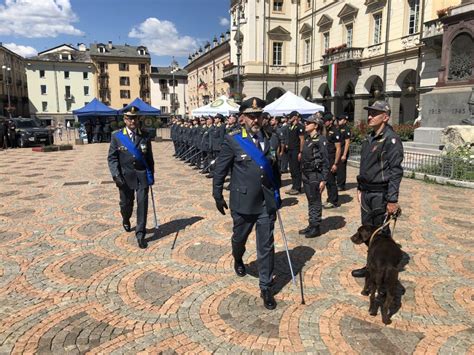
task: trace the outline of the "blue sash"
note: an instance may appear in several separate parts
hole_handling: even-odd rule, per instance
[[[281,202],[279,190],[274,177],[271,165],[268,159],[264,156],[263,152],[258,149],[253,143],[248,140],[244,139],[240,134],[236,134],[234,137],[241,148],[256,162],[258,166],[262,167],[271,183],[274,190],[274,197],[276,204],[278,210],[281,206]]]
[[[146,170],[147,181],[148,185],[153,185],[154,183],[154,177],[152,172],[142,154],[140,150],[138,150],[128,135],[129,134],[124,134],[123,130],[119,132],[118,132],[117,136],[118,138],[121,142],[128,150],[134,157],[134,158],[138,160],[145,166]]]

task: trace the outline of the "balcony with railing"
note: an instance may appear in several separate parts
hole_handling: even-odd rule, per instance
[[[327,49],[325,54],[322,56],[321,63],[321,67],[327,66],[331,64],[352,64],[355,62],[360,62],[362,58],[364,48],[352,47],[347,47],[344,45],[340,45],[342,46]]]
[[[225,65],[223,69],[223,81],[228,82],[236,80],[238,72],[238,67],[232,63],[228,63],[230,64]],[[240,66],[240,75],[244,75],[244,66]]]
[[[443,30],[443,24],[439,19],[435,19],[425,22],[423,25],[423,42],[428,46],[433,47],[437,47],[441,48],[442,44]]]

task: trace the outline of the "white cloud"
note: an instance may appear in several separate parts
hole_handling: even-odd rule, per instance
[[[230,23],[229,19],[224,17],[219,17],[219,23],[221,26],[228,27]]]
[[[3,46],[7,48],[13,52],[25,58],[34,56],[38,53],[36,49],[30,46],[16,45],[18,44],[12,43],[4,43]]]
[[[79,21],[77,16],[72,10],[70,0],[6,0],[4,5],[0,5],[0,35],[13,35],[22,37],[33,38],[56,37],[60,34],[83,36],[83,32],[73,26],[72,23]]]
[[[137,38],[140,40],[140,44],[146,46],[151,53],[160,56],[186,56],[198,48],[198,42],[196,39],[189,36],[180,36],[173,22],[162,20],[153,17],[147,19],[137,26],[133,27],[128,36],[132,38]]]

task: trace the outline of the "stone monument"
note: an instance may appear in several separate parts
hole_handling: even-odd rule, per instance
[[[420,96],[420,105],[422,109],[422,127],[415,130],[415,143],[422,143],[438,149],[441,144],[440,136],[443,129],[451,125],[473,124],[472,108],[474,80],[474,74],[472,69],[474,61],[474,2],[464,2],[460,6],[450,9],[445,16],[438,19],[442,24],[443,31],[441,53],[441,64],[438,70],[438,80],[435,87],[432,91],[424,93]]]

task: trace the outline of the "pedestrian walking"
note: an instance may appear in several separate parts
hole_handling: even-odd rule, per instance
[[[132,105],[124,114],[125,128],[115,131],[112,135],[108,156],[108,165],[112,176],[119,190],[120,200],[120,210],[122,218],[122,225],[126,232],[130,232],[131,228],[130,219],[132,215],[135,195],[137,199],[137,222],[135,232],[139,248],[143,249],[147,247],[146,234],[146,228],[148,208],[148,197],[149,187],[154,184],[154,162],[152,150],[151,141],[146,133],[138,128],[139,118],[139,109]]]
[[[213,182],[213,196],[215,200],[217,209],[224,215],[227,208],[223,195],[223,187],[225,178],[231,170],[230,197],[230,207],[233,223],[232,246],[232,252],[234,259],[234,269],[237,275],[241,277],[247,275],[243,257],[246,250],[245,246],[249,235],[256,224],[257,259],[259,274],[259,284],[264,305],[268,309],[275,309],[277,305],[271,288],[273,277],[275,251],[274,246],[274,225],[279,204],[278,189],[280,185],[280,176],[276,159],[270,145],[270,137],[262,128],[262,113],[266,102],[257,98],[250,98],[242,103],[240,107],[241,119],[243,124],[241,129],[233,131],[225,136],[219,157],[216,161]]]

